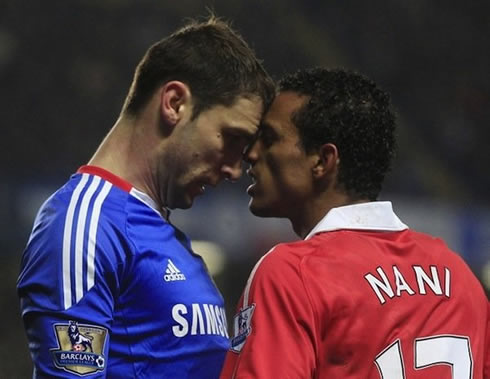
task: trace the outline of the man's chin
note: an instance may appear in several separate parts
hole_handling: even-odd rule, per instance
[[[190,196],[185,196],[187,197],[183,197],[177,200],[177,199],[173,202],[172,206],[169,206],[170,209],[188,209],[192,207],[194,200],[194,198]]]
[[[189,209],[192,207],[193,203],[192,202],[190,203],[186,203],[181,206],[177,207],[180,209],[184,209],[182,210]]]
[[[252,198],[249,203],[249,209],[252,214],[258,217],[277,217],[273,211],[268,207],[259,204]]]

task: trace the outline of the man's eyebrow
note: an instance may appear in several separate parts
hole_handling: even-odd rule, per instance
[[[252,132],[247,129],[242,128],[236,125],[230,125],[225,128],[226,132],[235,137],[242,138],[247,141],[252,141],[255,137],[257,133],[257,131]]]
[[[251,133],[248,129],[240,127],[239,125],[229,124],[231,125],[226,126],[224,129],[228,132],[238,136],[248,136],[254,133],[252,131]]]
[[[278,135],[277,131],[273,126],[273,125],[265,121],[261,123],[258,130],[258,135],[263,135],[265,134],[270,137],[275,136],[273,137],[278,137]]]
[[[267,130],[271,130],[272,128],[272,126],[266,121],[262,121],[259,126],[259,131],[261,131],[265,129]]]

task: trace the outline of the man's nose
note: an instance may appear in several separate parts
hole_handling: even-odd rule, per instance
[[[260,141],[256,140],[248,146],[245,150],[243,154],[243,160],[248,163],[253,165],[256,161],[258,157],[258,148],[259,142]]]
[[[230,164],[223,166],[222,171],[224,173],[225,179],[233,182],[238,180],[241,177],[242,173],[242,164],[241,160],[237,160],[234,164]]]

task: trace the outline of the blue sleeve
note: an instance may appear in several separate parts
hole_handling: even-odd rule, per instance
[[[17,284],[22,314],[34,367],[34,377],[92,377],[103,378],[106,372],[115,299],[119,292],[121,274],[124,267],[124,243],[116,221],[103,212],[102,207],[111,188],[93,180],[82,178],[74,190],[56,194],[43,205],[36,219],[32,233],[22,259],[21,270]]]

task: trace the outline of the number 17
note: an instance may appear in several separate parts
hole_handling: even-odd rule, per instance
[[[423,369],[431,366],[444,364],[451,366],[452,375],[452,379],[471,379],[473,376],[473,363],[470,345],[468,337],[460,336],[433,336],[424,338],[417,338],[414,343],[415,347],[414,352],[415,356],[414,363],[415,369]],[[379,354],[375,360],[382,379],[406,379],[400,340],[396,340]]]

